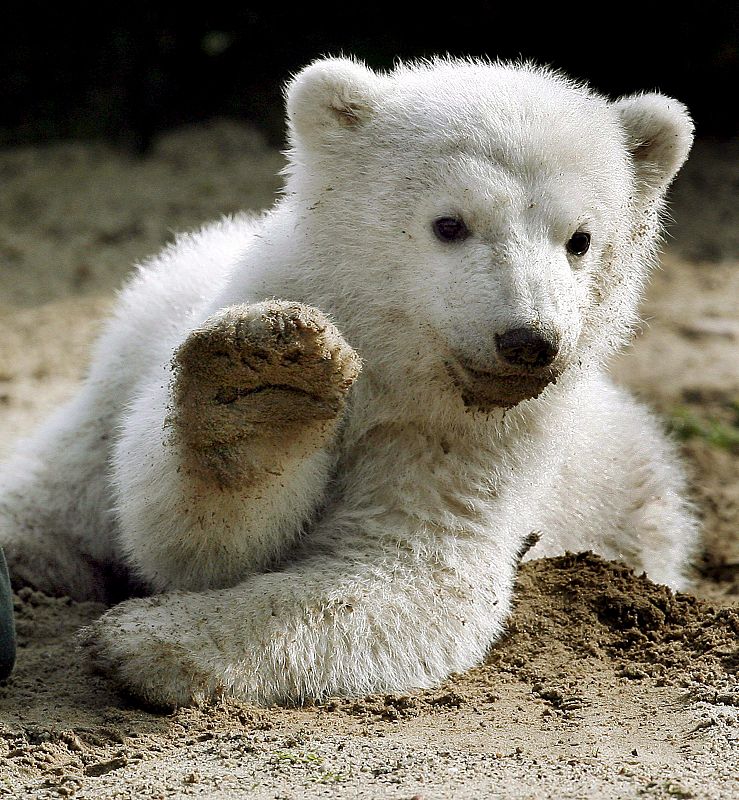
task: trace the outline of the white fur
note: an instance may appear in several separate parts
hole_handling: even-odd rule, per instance
[[[265,217],[227,219],[186,237],[144,266],[121,294],[83,390],[6,466],[0,496],[0,537],[17,577],[49,590],[101,597],[100,564],[125,564],[161,595],[120,604],[89,629],[85,640],[98,664],[134,693],[158,705],[196,702],[224,692],[263,703],[429,686],[478,662],[505,625],[520,550],[532,530],[543,535],[528,557],[590,548],[676,588],[684,585],[697,525],[682,498],[683,478],[673,452],[653,418],[603,373],[608,357],[627,341],[655,252],[664,192],[688,153],[692,128],[683,106],[656,94],[612,103],[550,71],[519,65],[440,61],[400,66],[390,74],[376,74],[357,62],[339,59],[315,62],[293,80],[287,92],[291,142],[285,196]],[[279,476],[260,488],[195,487],[165,426],[171,406],[171,357],[192,331],[224,308],[273,298],[297,301],[325,312],[365,362],[337,429],[306,451],[275,452]],[[559,334],[558,381],[509,410],[466,407],[446,365],[460,359],[480,370],[497,369],[496,336],[524,325],[540,325]],[[461,215],[473,234],[463,242],[443,243],[433,237],[431,221],[444,215]],[[590,251],[580,259],[568,255],[564,243],[582,225],[593,235]]]

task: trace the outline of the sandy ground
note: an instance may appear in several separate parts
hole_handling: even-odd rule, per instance
[[[660,410],[680,438],[705,526],[705,553],[696,565],[695,596],[675,595],[622,568],[585,554],[525,564],[508,634],[481,667],[451,679],[434,691],[333,702],[303,709],[261,709],[230,703],[167,715],[152,714],[117,695],[101,678],[89,674],[75,646],[74,633],[103,609],[22,590],[16,602],[20,648],[16,672],[0,690],[0,795],[19,797],[150,798],[308,798],[341,797],[440,800],[447,798],[727,798],[739,796],[739,472],[739,314],[739,229],[734,194],[739,183],[736,147],[701,141],[674,189],[672,238],[644,306],[645,325],[631,350],[614,365],[615,376]],[[131,263],[157,249],[176,230],[191,227],[220,213],[267,206],[279,185],[280,159],[248,128],[221,122],[171,133],[142,161],[101,146],[68,144],[0,152],[0,456],[73,392],[84,371],[91,341]]]

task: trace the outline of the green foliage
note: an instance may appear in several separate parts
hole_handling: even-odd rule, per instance
[[[711,445],[732,452],[739,452],[739,400],[732,402],[729,406],[729,416],[728,420],[719,419],[712,415],[700,415],[689,406],[679,406],[674,409],[669,420],[671,430],[679,440],[684,441],[697,437],[703,439]]]
[[[323,760],[319,755],[311,751],[303,752],[278,751],[274,753],[274,758],[280,762],[294,764],[321,764]]]

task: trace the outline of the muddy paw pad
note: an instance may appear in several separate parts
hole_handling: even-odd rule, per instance
[[[280,426],[303,423],[312,419],[332,419],[341,409],[347,392],[359,373],[360,359],[321,311],[302,304],[274,301],[254,305],[232,306],[218,313],[190,334],[173,359],[175,377],[174,396],[180,420],[190,432],[197,429],[205,440],[226,442],[234,438],[229,426],[237,422],[240,432],[267,425]]]

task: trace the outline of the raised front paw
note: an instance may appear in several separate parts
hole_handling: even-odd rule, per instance
[[[256,424],[263,424],[265,412],[271,412],[270,422],[287,424],[314,418],[327,419],[336,415],[342,406],[346,394],[359,373],[360,359],[326,317],[317,309],[297,303],[274,301],[251,305],[231,306],[210,318],[199,328],[193,331],[175,354],[176,390],[175,400],[184,414],[195,414],[201,417],[215,406],[230,406],[245,398],[254,402],[242,404],[242,416]]]
[[[244,477],[234,466],[258,462],[261,445],[270,451],[269,463],[275,463],[275,454],[289,445],[297,456],[300,441],[304,441],[306,453],[321,442],[343,409],[347,393],[360,372],[360,359],[332,323],[317,309],[297,303],[274,301],[251,305],[231,306],[219,312],[190,334],[174,356],[173,408],[169,420],[205,472],[216,474],[222,484],[238,483]]]
[[[93,669],[104,674],[122,691],[153,707],[168,709],[186,705],[197,705],[227,693],[229,688],[216,669],[218,654],[213,643],[201,634],[199,621],[192,618],[181,599],[187,596],[171,593],[141,600],[128,601],[114,608],[79,633],[79,641]]]

